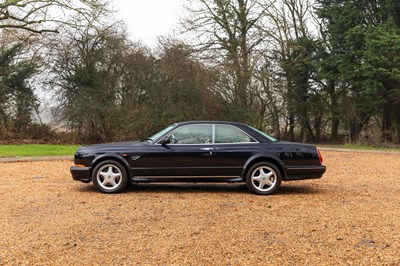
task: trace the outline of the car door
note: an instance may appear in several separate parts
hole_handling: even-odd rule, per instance
[[[252,137],[237,127],[232,125],[222,124],[217,124],[215,127],[215,146],[216,158],[215,162],[216,166],[219,169],[218,176],[228,176],[237,177],[241,176],[244,165],[249,158],[256,153],[259,143]]]
[[[152,146],[150,149],[148,160],[148,172],[149,176],[160,177],[206,177],[216,175],[217,171],[215,167],[215,156],[214,147],[212,143],[212,124],[187,124],[179,127],[168,134],[160,141]],[[163,139],[168,143],[161,144]]]

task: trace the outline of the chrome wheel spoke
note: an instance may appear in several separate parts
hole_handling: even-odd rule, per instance
[[[269,187],[273,185],[273,183],[267,178],[264,182],[264,184],[268,185]]]
[[[259,182],[258,189],[262,190],[264,188],[265,184],[266,183],[262,180],[260,181]]]
[[[262,168],[260,168],[259,171],[260,174],[258,175],[262,176],[265,175],[264,169]]]
[[[106,178],[100,183],[104,186],[106,186],[109,182]]]
[[[109,166],[107,171],[107,175],[109,175],[113,174],[112,167],[113,166]]]
[[[118,173],[111,173],[111,175],[114,179],[118,179],[121,175]]]
[[[107,172],[99,172],[100,175],[104,178],[108,177],[107,176]]]
[[[260,178],[261,180],[260,176],[253,176],[252,179],[254,181],[260,182]]]
[[[264,175],[269,179],[274,176],[274,174],[272,171],[266,174]]]

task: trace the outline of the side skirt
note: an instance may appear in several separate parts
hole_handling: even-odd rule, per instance
[[[240,177],[182,177],[184,176],[177,177],[167,176],[159,177],[148,176],[144,177],[134,177],[129,180],[133,183],[144,182],[207,182],[211,183],[220,182],[244,182],[244,179]]]

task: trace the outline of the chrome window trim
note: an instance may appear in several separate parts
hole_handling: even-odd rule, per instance
[[[168,143],[168,145],[186,145],[184,146],[191,145],[212,145],[213,143],[214,131],[213,133],[214,124],[206,123],[197,123],[199,124],[194,123],[192,124],[186,124],[179,126],[172,130],[168,132],[157,141],[154,145],[161,146],[162,146],[159,142],[163,139],[168,135],[172,135],[177,130],[186,126],[201,125],[207,125],[211,126],[212,142],[210,143],[191,144],[178,144]]]
[[[240,142],[224,143],[214,143],[211,145],[228,145],[233,144],[237,145],[244,144],[248,145],[249,144],[259,144],[259,143],[256,139],[255,142]]]
[[[214,124],[215,128],[217,126],[227,126],[235,128],[242,132],[249,137],[249,138],[254,140],[254,142],[240,142],[222,143],[215,143],[215,134],[214,135],[214,139],[213,144],[217,145],[238,144],[246,144],[259,143],[259,141],[253,137],[243,130],[239,128],[236,126],[228,124]],[[217,132],[213,132],[215,133]]]
[[[215,130],[216,124],[212,124],[212,144],[216,143],[215,142]]]
[[[257,142],[243,142],[225,143],[216,143],[198,144],[166,144],[170,146],[172,145],[177,146],[209,146],[224,145],[228,145],[233,144],[238,145],[242,145],[247,144],[245,145],[254,144],[259,144],[259,142],[255,141]],[[157,143],[152,146],[162,146],[161,144]]]
[[[259,144],[260,142],[249,134],[243,130],[236,126],[228,124],[222,124],[218,123],[214,124],[206,123],[197,123],[199,124],[193,123],[195,124],[185,124],[177,127],[168,132],[152,145],[155,146],[162,146],[159,142],[163,139],[168,135],[171,134],[171,135],[177,130],[185,126],[198,125],[211,125],[212,127],[212,141],[211,143],[191,144],[173,144],[171,143],[167,145],[183,146],[187,146],[189,145],[196,146],[201,146],[199,145],[205,146],[224,145],[237,144],[235,145],[243,144],[247,144],[245,145],[252,144]],[[249,137],[249,138],[254,140],[254,142],[242,142],[222,143],[215,143],[216,135],[216,126],[227,126],[235,128],[242,132]]]
[[[154,145],[158,144],[159,140],[160,141],[167,135],[174,130],[175,130],[177,125],[175,124],[177,123],[172,124],[175,126],[175,129],[173,128],[169,131],[164,134],[164,135],[157,139],[152,141],[151,143],[150,141],[150,145]]]

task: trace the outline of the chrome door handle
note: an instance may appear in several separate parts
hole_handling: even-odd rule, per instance
[[[201,148],[202,151],[212,151],[215,149],[211,148]]]

